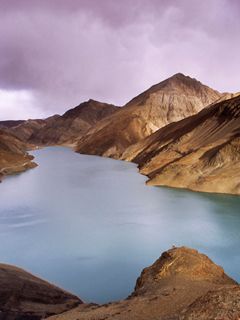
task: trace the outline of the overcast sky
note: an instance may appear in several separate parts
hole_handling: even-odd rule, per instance
[[[240,91],[240,1],[235,0],[87,0],[0,0],[0,119],[13,119],[43,117],[51,114],[60,113],[90,98],[115,104],[122,105],[148,87],[178,72],[189,75],[220,91]]]

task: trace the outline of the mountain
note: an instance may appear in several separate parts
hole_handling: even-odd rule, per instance
[[[10,132],[0,129],[0,182],[5,175],[17,173],[27,170],[27,169],[35,167],[37,165],[32,161],[34,157],[27,154],[26,149],[30,146],[20,140]]]
[[[9,320],[19,319],[34,320],[42,319],[48,316],[64,312],[82,303],[80,299],[73,295],[43,280],[42,280],[23,270],[14,266],[4,264],[0,264],[0,319]]]
[[[82,304],[76,308],[56,316],[50,317],[51,320],[75,320],[79,319],[84,320],[98,320],[102,319],[121,320],[190,320],[223,319],[227,320],[234,319],[238,319],[240,314],[240,305],[239,301],[240,291],[240,286],[225,274],[223,269],[215,264],[206,256],[195,250],[184,247],[173,248],[163,253],[160,258],[153,263],[150,267],[144,269],[138,279],[134,290],[130,297],[125,300],[109,303],[104,305]]]
[[[187,188],[199,191],[240,194],[240,96],[233,97],[235,98],[220,102],[206,108],[197,114],[175,123],[170,124],[154,133],[149,137],[128,149],[123,156],[124,159],[138,163],[141,172],[149,177],[148,185],[165,185],[173,187]]]
[[[31,142],[40,145],[69,144],[68,145],[74,144],[75,140],[80,137],[84,134],[93,126],[101,120],[114,113],[118,111],[118,107],[110,104],[100,102],[90,99],[89,101],[81,103],[81,104],[74,108],[69,110],[61,116],[57,116],[49,118],[46,120],[44,125],[36,130],[34,130],[27,140]]]
[[[3,120],[5,121],[0,121],[0,128],[9,128],[18,126],[18,125],[23,123],[26,121],[24,120]]]
[[[80,139],[77,144],[76,151],[80,153],[101,155],[116,158],[120,158],[125,149],[131,145],[143,139],[167,124],[177,121],[197,113],[208,105],[223,97],[222,94],[204,85],[198,81],[182,74],[178,73],[170,78],[153,86],[149,89],[133,99],[123,107],[116,113],[99,122]]]
[[[29,141],[31,136],[43,128],[48,124],[52,123],[52,120],[56,119],[58,117],[57,115],[46,119],[30,119],[25,121],[14,127],[11,127],[10,130],[13,133],[20,139],[24,141]]]

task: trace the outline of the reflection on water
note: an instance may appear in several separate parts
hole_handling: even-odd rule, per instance
[[[133,164],[91,156],[79,155],[66,148],[51,147],[41,150],[34,151],[39,167],[17,176],[7,178],[0,186],[0,261],[21,266],[77,294],[86,301],[104,302],[125,297],[132,291],[137,277],[142,269],[157,259],[162,251],[174,245],[187,245],[198,249],[207,254],[225,269],[235,279],[240,280],[239,270],[240,258],[240,197],[195,193],[183,190],[155,187],[147,187],[144,183],[145,177],[137,173],[137,167]]]

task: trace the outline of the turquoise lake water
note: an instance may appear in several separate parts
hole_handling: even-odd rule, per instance
[[[240,197],[223,195],[206,194],[167,188],[145,186],[146,178],[138,173],[137,167],[133,164],[104,158],[76,154],[69,149],[60,147],[50,147],[32,152],[39,167],[19,175],[6,178],[0,186],[0,262],[18,265],[43,278],[77,294],[85,301],[98,302],[105,302],[127,297],[131,292],[142,269],[155,261],[163,251],[173,246],[184,245],[196,248],[222,266],[229,275],[240,281]]]

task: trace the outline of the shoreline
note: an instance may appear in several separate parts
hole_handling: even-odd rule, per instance
[[[201,194],[201,193],[205,194],[223,196],[230,196],[239,197],[240,195],[239,193],[223,192],[219,192],[192,188],[188,187],[180,186],[173,186],[165,184],[151,184],[151,180],[146,180],[145,185],[147,186],[167,188],[197,193]],[[23,173],[28,170],[37,167],[38,165],[37,163],[32,161],[35,157],[30,154],[27,155],[34,158],[22,164],[17,165],[13,165],[8,167],[0,169],[0,184],[4,180],[4,176],[5,177],[18,174]],[[97,157],[110,159],[120,161],[131,163],[137,166],[138,174],[139,174],[149,179],[149,177],[143,173],[141,171],[138,164],[132,161],[127,160],[120,158],[119,159],[102,155],[92,154],[86,154],[77,152],[74,148],[76,146],[73,144],[64,144],[60,145],[39,145],[27,150],[30,151],[34,151],[42,149],[49,147],[64,147],[70,149],[74,152],[80,155],[94,156]],[[7,168],[7,173],[1,173]]]
[[[6,177],[10,176],[13,176],[24,172],[30,169],[32,169],[38,166],[37,162],[31,161],[35,158],[34,157],[30,159],[29,160],[22,163],[13,164],[13,165],[1,168],[0,171],[0,184]]]
[[[211,191],[191,188],[189,187],[173,186],[165,184],[151,184],[151,181],[148,175],[142,173],[138,163],[126,159],[110,157],[102,155],[80,153],[76,151],[70,146],[61,145],[61,146],[70,148],[71,149],[76,153],[81,154],[79,155],[95,156],[97,157],[110,159],[135,164],[138,170],[138,174],[142,175],[143,176],[147,178],[146,183],[145,181],[146,186],[159,187],[167,188],[185,191],[190,191],[190,192],[207,194],[212,195],[217,195],[221,196],[222,195],[239,197],[240,195],[240,193],[222,192]]]

